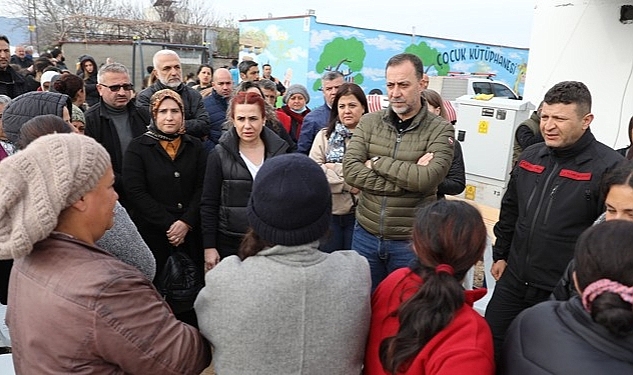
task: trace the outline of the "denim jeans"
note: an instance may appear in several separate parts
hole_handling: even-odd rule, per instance
[[[370,267],[372,283],[372,293],[380,282],[388,276],[392,272],[397,269],[409,266],[417,258],[411,247],[411,242],[408,240],[390,240],[375,236],[367,231],[360,225],[356,221],[352,242],[352,249],[356,251],[367,259]]]
[[[332,215],[332,217],[328,233],[321,239],[319,249],[324,252],[329,253],[339,250],[351,250],[353,232],[355,221],[355,214],[352,213],[344,215]]]

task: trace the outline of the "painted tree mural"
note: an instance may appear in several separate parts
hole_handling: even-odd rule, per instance
[[[315,69],[317,73],[321,74],[327,71],[338,71],[343,74],[346,82],[353,82],[359,85],[363,83],[364,78],[361,72],[366,54],[365,48],[363,43],[354,37],[347,39],[341,37],[337,37],[325,45],[317,63]],[[321,80],[320,78],[315,81],[313,86],[313,90],[318,91],[321,87]]]
[[[411,45],[405,49],[405,52],[414,54],[418,56],[422,61],[426,72],[428,72],[431,67],[435,67],[438,76],[445,76],[450,70],[450,66],[447,64],[438,65],[437,61],[437,57],[440,53],[437,49],[431,48],[426,42],[421,42],[416,45]]]

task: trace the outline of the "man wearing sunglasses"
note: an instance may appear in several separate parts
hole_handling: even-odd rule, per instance
[[[120,63],[111,63],[100,68],[97,75],[97,90],[100,96],[100,101],[89,108],[85,115],[85,134],[94,138],[107,150],[110,155],[115,176],[115,189],[119,196],[120,203],[127,208],[127,199],[123,188],[121,174],[123,156],[131,140],[141,135],[146,131],[150,121],[149,114],[136,106],[132,98],[133,90],[128,69]]]
[[[10,52],[10,43],[8,38],[4,35],[0,35],[0,95],[6,95],[12,99],[26,92],[25,84],[26,85],[24,78],[10,66],[11,53]]]

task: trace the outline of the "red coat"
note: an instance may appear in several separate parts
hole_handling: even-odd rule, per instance
[[[416,374],[451,375],[460,374],[493,375],[495,371],[492,335],[486,322],[472,307],[473,303],[485,295],[485,289],[464,292],[466,303],[457,312],[455,318],[429,341],[417,355],[406,373],[397,373],[412,375]],[[365,360],[365,375],[388,375],[383,369],[379,357],[379,347],[382,340],[396,334],[399,327],[398,317],[389,315],[394,311],[418,289],[422,282],[421,278],[407,267],[394,272],[382,281],[372,296],[372,315],[370,331]]]

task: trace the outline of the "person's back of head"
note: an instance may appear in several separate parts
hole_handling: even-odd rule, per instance
[[[325,175],[316,162],[302,154],[283,154],[266,160],[257,174],[247,208],[247,215],[251,230],[239,248],[239,256],[243,259],[256,254],[266,246],[275,245],[296,246],[311,243],[322,237],[329,227],[331,216],[331,192]]]
[[[61,118],[65,115],[64,108],[66,108],[69,120],[72,112],[72,101],[70,97],[64,94],[51,92],[40,92],[34,91],[23,94],[12,100],[3,113],[3,128],[7,137],[13,144],[17,144],[18,140],[18,136],[21,128],[26,122],[37,116],[50,114],[55,115]]]
[[[240,73],[242,74],[246,74],[250,68],[254,66],[258,66],[258,63],[254,61],[250,60],[243,60],[243,61],[239,63],[238,68]]]
[[[633,332],[633,271],[633,254],[627,244],[633,243],[633,222],[621,220],[611,220],[589,228],[578,239],[575,255],[576,268],[575,277],[577,287],[582,294],[582,302],[585,309],[595,322],[603,326],[614,335],[619,337],[630,336]]]
[[[424,280],[418,291],[398,309],[398,317],[400,325],[397,335],[382,340],[379,351],[380,360],[386,370],[395,373],[405,368],[407,363],[439,332],[449,324],[464,302],[464,292],[461,283],[467,272],[482,256],[486,245],[487,231],[481,215],[477,209],[465,202],[442,199],[420,208],[417,214],[413,230],[413,247],[420,264],[413,269]]]
[[[59,225],[59,217],[63,211],[79,200],[87,193],[95,188],[111,164],[109,155],[105,149],[92,138],[76,134],[50,134],[39,137],[23,150],[0,162],[0,178],[3,182],[3,187],[0,191],[0,232],[0,259],[15,259],[29,254],[35,243],[44,239]]]
[[[24,149],[36,139],[44,135],[57,133],[61,134],[66,133],[71,133],[75,132],[73,128],[59,116],[51,114],[43,115],[37,116],[26,122],[20,129],[18,137],[17,146],[20,149]]]

